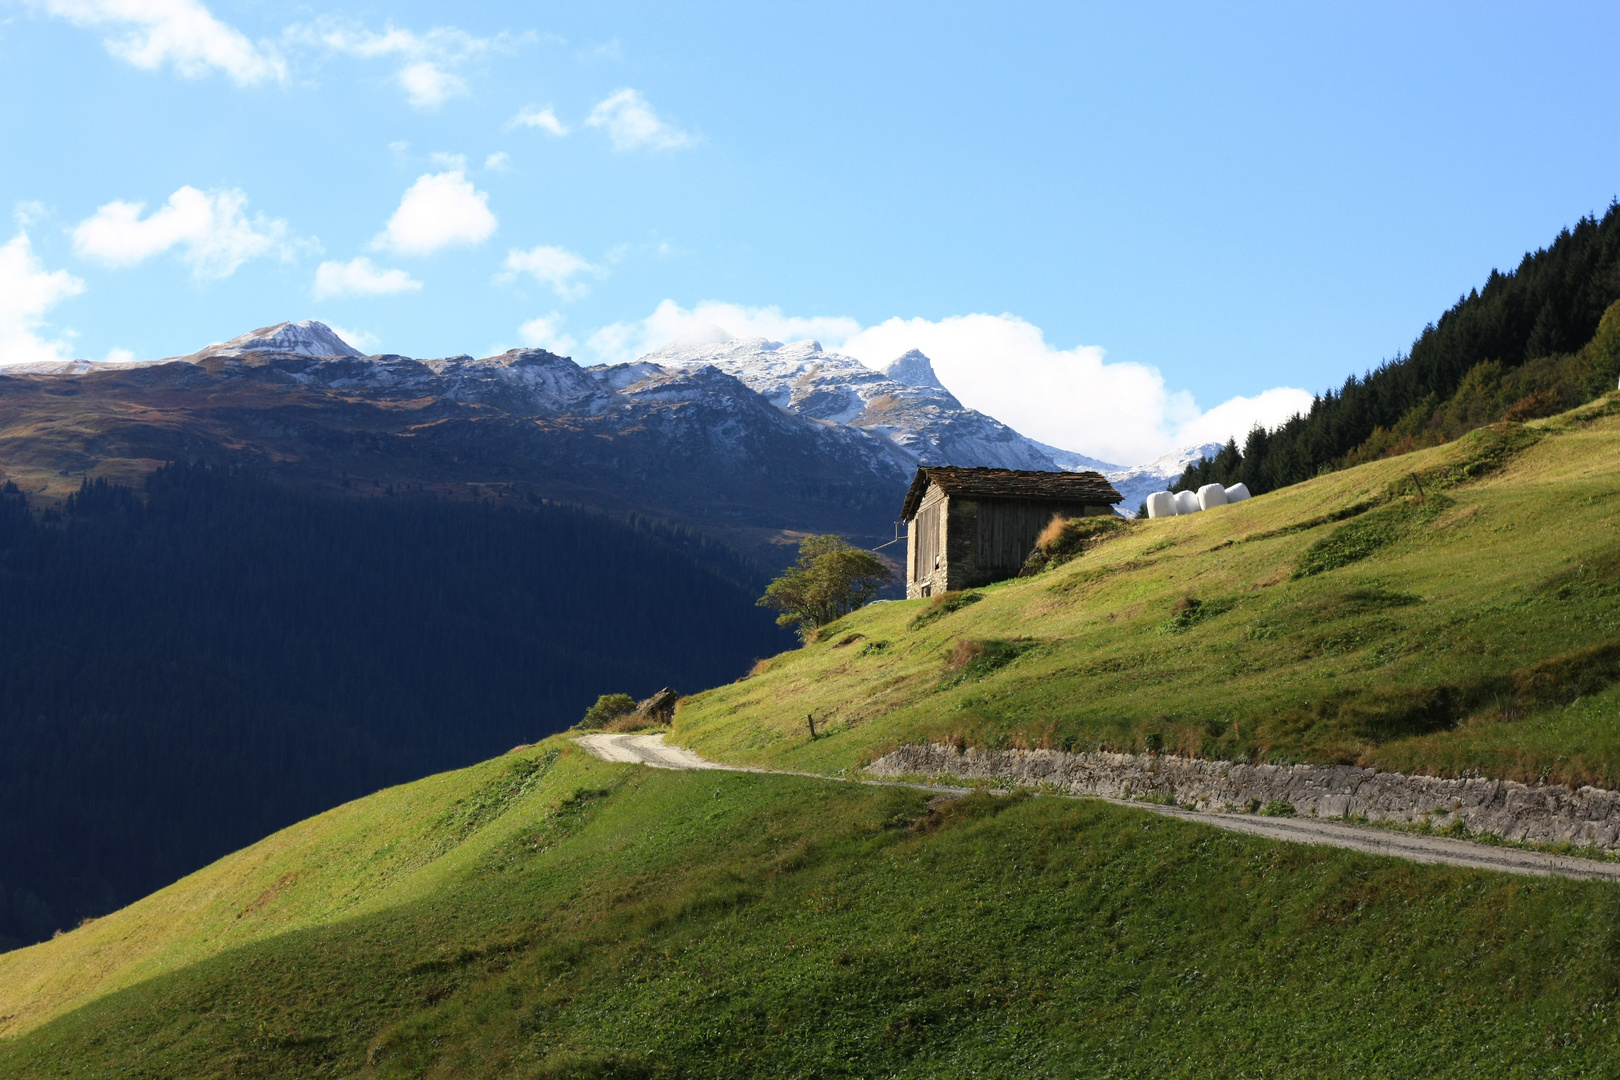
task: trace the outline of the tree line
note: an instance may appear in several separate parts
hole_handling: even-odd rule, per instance
[[[1526,255],[1515,271],[1492,271],[1482,288],[1474,289],[1423,331],[1409,351],[1315,399],[1310,410],[1269,431],[1256,426],[1240,447],[1233,439],[1218,455],[1191,464],[1171,490],[1192,490],[1207,483],[1246,484],[1255,495],[1307,479],[1323,471],[1441,442],[1487,422],[1551,415],[1615,386],[1620,360],[1613,348],[1584,350],[1597,334],[1606,311],[1620,298],[1620,201],[1615,201],[1601,219],[1583,217],[1573,229],[1564,229],[1549,247]]]
[[[39,513],[13,484],[0,491],[0,928],[0,948],[17,946],[120,906],[281,827],[378,788],[480,760],[569,726],[605,686],[648,694],[668,684],[689,692],[730,680],[794,640],[753,604],[763,577],[724,548],[670,524],[552,505],[518,509],[423,498],[325,497],[209,466],[171,465],[150,474],[141,490],[90,480],[59,509]]]

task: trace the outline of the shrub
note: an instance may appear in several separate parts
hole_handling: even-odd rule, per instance
[[[656,728],[661,729],[666,726],[661,718],[648,716],[638,711],[633,711],[618,716],[604,724],[600,730],[606,733],[623,733]]]
[[[610,722],[635,711],[637,703],[630,695],[622,693],[601,694],[595,703],[587,710],[578,726],[582,728],[593,729],[603,728]]]

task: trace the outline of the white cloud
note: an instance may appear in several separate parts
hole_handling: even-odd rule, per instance
[[[375,355],[379,350],[381,342],[377,336],[364,330],[347,329],[327,320],[321,320],[341,339],[350,345],[369,354]]]
[[[492,51],[510,52],[518,41],[529,40],[531,36],[514,38],[504,33],[483,39],[453,27],[437,27],[421,33],[387,24],[382,32],[371,31],[358,23],[332,17],[323,17],[310,24],[296,25],[287,30],[288,40],[315,45],[361,59],[396,59],[405,61],[395,76],[411,104],[424,110],[437,107],[450,98],[467,94],[470,90],[457,69]]]
[[[484,163],[484,170],[489,171],[505,172],[511,168],[511,158],[505,151],[493,153],[487,156]]]
[[[964,402],[1041,441],[1123,464],[1145,462],[1168,450],[1196,442],[1243,438],[1256,420],[1273,426],[1297,410],[1310,408],[1311,394],[1291,388],[1274,388],[1252,398],[1236,397],[1207,411],[1200,410],[1189,392],[1170,390],[1156,367],[1127,362],[1107,363],[1103,349],[1089,345],[1063,350],[1046,342],[1040,328],[1012,315],[977,314],[934,320],[893,318],[843,340],[841,350],[872,366],[882,366],[913,347],[929,355],[942,381]]]
[[[1256,421],[1271,427],[1310,407],[1312,395],[1294,388],[1273,388],[1251,397],[1235,396],[1209,410],[1200,409],[1189,392],[1170,390],[1157,368],[1128,362],[1107,362],[1103,349],[1087,345],[1064,350],[1047,343],[1040,328],[1012,315],[971,314],[937,320],[893,318],[868,328],[847,317],[802,318],[786,316],[777,308],[756,308],[706,301],[689,310],[665,299],[646,320],[604,326],[587,338],[587,348],[601,360],[621,363],[673,342],[720,342],[736,338],[763,337],[784,342],[816,337],[826,349],[851,355],[878,369],[914,347],[929,355],[943,383],[968,407],[978,409],[1041,441],[1125,465],[1147,462],[1171,449],[1194,443],[1244,437]]]
[[[1313,395],[1301,389],[1285,387],[1267,389],[1254,397],[1236,396],[1185,422],[1176,432],[1175,446],[1182,446],[1234,438],[1241,447],[1248,432],[1257,424],[1269,429],[1274,429],[1295,415],[1308,413],[1313,403]]]
[[[585,122],[586,126],[605,129],[616,150],[631,150],[645,147],[657,150],[675,149],[692,145],[696,141],[693,136],[661,120],[648,103],[637,91],[627,88],[615,92],[594,107]]]
[[[557,296],[564,300],[578,299],[588,294],[589,285],[573,280],[581,274],[589,273],[599,278],[606,276],[605,269],[593,265],[577,254],[556,246],[540,245],[526,251],[514,249],[510,251],[504,262],[500,280],[509,280],[520,274],[528,274],[541,284],[549,285]]]
[[[419,108],[434,108],[453,97],[464,96],[469,92],[464,80],[431,61],[419,61],[408,64],[397,73],[397,77],[411,104]]]
[[[538,317],[519,326],[519,335],[524,344],[531,347],[542,348],[560,355],[569,355],[577,343],[574,338],[560,330],[560,326],[565,320],[565,316],[554,311],[547,315]]]
[[[465,154],[454,154],[442,152],[434,152],[428,156],[431,162],[442,169],[465,172],[467,168],[467,160]]]
[[[524,127],[539,128],[559,137],[567,135],[569,130],[556,116],[551,106],[541,108],[530,106],[519,111],[507,124],[507,128]]]
[[[428,254],[453,244],[478,244],[496,231],[497,219],[487,206],[488,194],[475,189],[460,169],[436,174],[424,174],[406,191],[398,208],[389,220],[384,231],[372,241],[372,248],[406,254]]]
[[[422,289],[422,282],[414,279],[402,269],[380,269],[372,264],[371,260],[362,256],[345,263],[334,261],[322,262],[317,270],[313,288],[313,297],[317,300],[340,296],[386,295]]]
[[[244,262],[267,254],[289,259],[300,245],[288,239],[287,223],[257,215],[250,220],[242,211],[249,199],[240,189],[204,192],[187,185],[174,192],[165,205],[143,219],[144,204],[119,201],[107,203],[72,230],[77,253],[115,266],[132,265],[173,248],[182,248],[182,259],[198,278],[222,278],[230,275]]]
[[[780,342],[813,338],[839,343],[861,331],[860,323],[849,317],[802,318],[786,316],[778,307],[752,308],[729,303],[705,301],[688,310],[666,298],[646,319],[631,323],[616,323],[598,329],[587,341],[587,346],[604,362],[625,362],[673,342],[692,343],[724,342],[736,338],[766,338]]]
[[[120,363],[133,363],[136,359],[135,354],[130,350],[119,347],[114,347],[109,350],[104,362],[109,364]]]
[[[61,341],[46,340],[37,332],[44,325],[44,316],[55,304],[84,291],[84,282],[66,271],[46,271],[34,253],[26,232],[20,232],[0,248],[0,363],[68,360],[67,345]]]
[[[274,48],[264,43],[255,44],[238,30],[220,21],[199,0],[41,0],[44,11],[83,27],[109,27],[115,34],[103,41],[110,53],[142,69],[155,70],[169,64],[183,77],[196,78],[216,69],[240,85],[286,80],[287,67]]]

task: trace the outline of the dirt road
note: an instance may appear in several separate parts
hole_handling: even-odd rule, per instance
[[[1117,804],[1211,826],[1288,842],[1320,844],[1417,861],[1528,875],[1554,876],[1620,883],[1620,864],[1445,838],[1313,818],[1263,817],[1244,814],[1209,813],[1151,803],[1104,799]],[[843,779],[815,774],[738,767],[710,761],[686,749],[667,745],[661,734],[592,734],[574,740],[595,756],[610,761],[641,764],[664,769],[713,769],[804,776],[838,782]],[[963,795],[971,788],[874,780],[858,780],[864,784],[908,787]]]

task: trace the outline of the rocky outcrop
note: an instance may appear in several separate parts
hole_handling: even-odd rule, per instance
[[[634,713],[637,718],[649,724],[666,725],[672,721],[679,695],[667,686],[650,697],[638,703]]]
[[[1443,830],[1460,822],[1469,833],[1494,835],[1507,840],[1547,844],[1566,843],[1613,852],[1620,849],[1620,792],[1596,788],[1524,783],[1479,777],[1449,778],[1414,776],[1343,765],[1268,765],[1164,756],[1045,750],[988,750],[931,744],[902,746],[869,765],[867,771],[880,776],[917,775],[1005,781],[1030,786],[1048,785],[1070,793],[1119,798],[1152,798],[1217,812],[1250,812],[1283,803],[1299,815],[1432,825]]]

